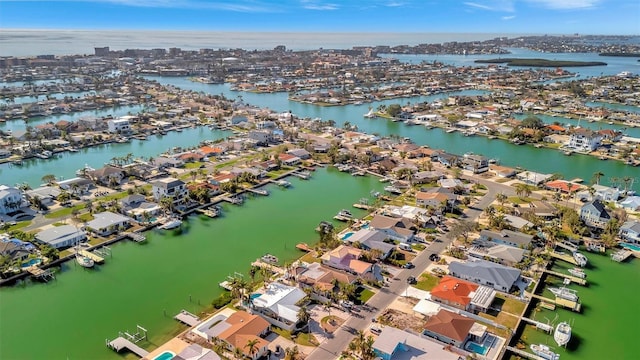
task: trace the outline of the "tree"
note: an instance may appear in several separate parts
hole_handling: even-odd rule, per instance
[[[545,125],[543,121],[539,118],[535,116],[528,116],[521,122],[521,126],[532,129],[540,129],[544,127]]]
[[[504,193],[499,193],[497,194],[496,195],[496,200],[502,205],[500,206],[504,206],[504,204],[508,198]]]
[[[521,183],[517,184],[516,183],[516,187],[515,191],[517,195],[521,198],[523,197],[521,196],[528,197],[530,194],[531,196],[532,191],[529,185]]]
[[[388,106],[386,110],[387,114],[392,117],[396,117],[402,110],[402,108],[400,104],[392,104]]]
[[[301,355],[297,345],[292,348],[286,348],[285,351],[285,360],[299,360]]]
[[[600,179],[604,176],[604,173],[600,171],[598,171],[593,174],[591,182],[597,184],[599,184]]]
[[[308,310],[306,306],[301,306],[297,314],[297,318],[298,322],[302,324],[304,327],[305,325],[308,333],[309,329],[308,323],[311,318],[311,315]]]
[[[250,356],[251,355],[253,355],[258,349],[257,345],[259,344],[260,340],[256,338],[254,339],[249,339],[244,347],[247,348],[248,348]]]
[[[477,223],[466,220],[462,220],[464,221],[459,221],[453,225],[448,235],[451,238],[456,238],[461,236],[464,238],[464,242],[466,243],[471,232],[475,231]]]
[[[49,185],[53,185],[51,184],[55,183],[56,179],[55,175],[51,174],[46,174],[48,175],[45,175],[41,178],[42,182],[46,183]]]

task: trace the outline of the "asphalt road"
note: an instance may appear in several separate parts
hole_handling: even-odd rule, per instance
[[[371,323],[371,319],[377,316],[393,302],[396,298],[404,293],[408,285],[406,279],[410,276],[418,278],[432,262],[429,258],[430,254],[435,253],[439,254],[453,241],[444,235],[433,242],[412,261],[416,268],[403,270],[395,279],[391,281],[388,287],[384,287],[367,302],[368,307],[364,307],[360,312],[348,319],[340,328],[336,330],[332,337],[321,344],[306,358],[310,360],[324,360],[338,358],[342,352],[352,340],[357,331],[366,329]],[[488,191],[473,207],[465,209],[465,220],[475,221],[480,215],[485,207],[492,203],[497,193],[503,193],[510,196],[515,192],[511,186],[492,182],[476,177],[468,178],[487,186]]]

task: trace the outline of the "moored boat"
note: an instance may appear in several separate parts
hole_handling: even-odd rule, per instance
[[[585,255],[582,254],[576,251],[577,252],[573,252],[573,257],[579,267],[585,267],[588,261]]]
[[[572,268],[567,271],[572,275],[579,278],[583,278],[582,279],[586,278],[586,275],[583,269],[579,268]]]
[[[158,227],[161,229],[168,230],[177,228],[181,226],[182,224],[182,220],[176,218],[172,218]]]
[[[557,297],[563,299],[576,302],[578,301],[578,296],[576,291],[574,290],[568,289],[565,287],[553,288],[555,287],[550,287],[549,290],[550,291]]]
[[[261,260],[267,263],[274,264],[278,262],[278,258],[276,256],[267,253],[261,257]]]
[[[92,268],[95,264],[95,262],[90,258],[86,256],[78,254],[76,254],[76,260],[79,265],[86,268]]]
[[[562,322],[557,325],[555,330],[554,333],[554,339],[559,346],[564,346],[570,341],[571,337],[571,332],[572,330],[570,325],[566,322]]]
[[[533,353],[546,360],[558,360],[560,356],[552,351],[551,350],[547,345],[541,344],[531,344],[530,347]]]

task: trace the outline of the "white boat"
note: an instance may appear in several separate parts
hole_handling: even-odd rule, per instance
[[[578,266],[582,267],[586,266],[587,262],[588,262],[587,257],[582,254],[576,251],[576,252],[573,253],[573,257],[576,262]]]
[[[79,169],[74,173],[78,176],[82,176],[91,171],[95,171],[95,169],[85,163],[84,167],[80,169]]]
[[[579,268],[572,268],[567,271],[572,275],[579,278],[583,278],[582,279],[586,278],[586,275],[583,269]]]
[[[160,229],[168,230],[177,228],[181,226],[182,224],[182,220],[175,218],[173,218],[171,219],[159,226]]]
[[[288,187],[292,184],[291,183],[285,180],[279,180],[275,181],[276,184],[282,187]]]
[[[95,262],[90,258],[86,256],[78,254],[76,254],[76,260],[79,265],[86,268],[92,268],[95,264]]]
[[[402,190],[399,189],[393,186],[387,186],[383,188],[385,189],[384,190],[391,193],[396,194],[402,194]]]
[[[337,214],[337,216],[349,218],[352,218],[353,216],[349,210],[343,209]]]
[[[565,287],[553,288],[555,287],[550,287],[549,289],[556,297],[576,302],[578,301],[578,298],[577,291],[569,289]]]
[[[559,354],[554,353],[547,345],[541,344],[532,344],[531,343],[530,348],[533,352],[533,353],[546,360],[557,360],[560,358]]]
[[[376,116],[374,111],[372,110],[374,109],[370,109],[367,113],[362,116],[365,118],[375,118]]]
[[[278,258],[275,256],[267,253],[261,257],[261,260],[267,263],[274,264],[278,262]]]
[[[570,341],[571,337],[571,332],[572,330],[570,325],[566,322],[562,322],[557,325],[555,330],[554,333],[554,339],[559,346],[564,346]]]

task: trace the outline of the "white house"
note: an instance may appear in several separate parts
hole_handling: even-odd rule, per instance
[[[122,215],[110,212],[101,212],[103,213],[94,214],[94,219],[86,224],[86,229],[90,230],[95,233],[102,236],[106,236],[118,231],[118,230],[123,228],[125,229],[130,226],[130,218]]]
[[[178,179],[169,177],[154,181],[152,184],[152,193],[155,200],[159,202],[163,198],[168,197],[173,199],[174,207],[182,204],[186,201],[188,194],[188,190],[185,183]]]
[[[635,221],[629,220],[622,225],[620,229],[620,237],[626,241],[633,243],[640,244],[640,221]]]
[[[118,118],[120,119],[112,119],[107,122],[108,127],[108,131],[111,133],[123,134],[127,134],[131,132],[131,128],[130,123],[128,119]]]
[[[298,320],[298,314],[300,307],[296,305],[299,301],[306,297],[306,293],[301,288],[286,285],[278,282],[274,282],[269,284],[265,292],[259,297],[252,300],[252,309],[259,314],[270,323],[286,330],[293,330]]]
[[[591,185],[595,191],[594,197],[604,201],[617,201],[620,197],[621,193],[619,189],[606,186],[597,184]]]
[[[4,185],[0,185],[0,214],[7,214],[18,210],[22,207],[29,206],[23,198],[20,190],[16,188]]]
[[[84,242],[87,238],[86,233],[71,225],[64,225],[60,226],[56,226],[43,230],[35,235],[35,239],[56,249],[64,248],[73,246],[81,242]]]
[[[577,151],[590,152],[595,150],[599,146],[602,139],[602,135],[589,129],[585,128],[576,128],[570,135],[567,145],[568,148],[576,149]]]

